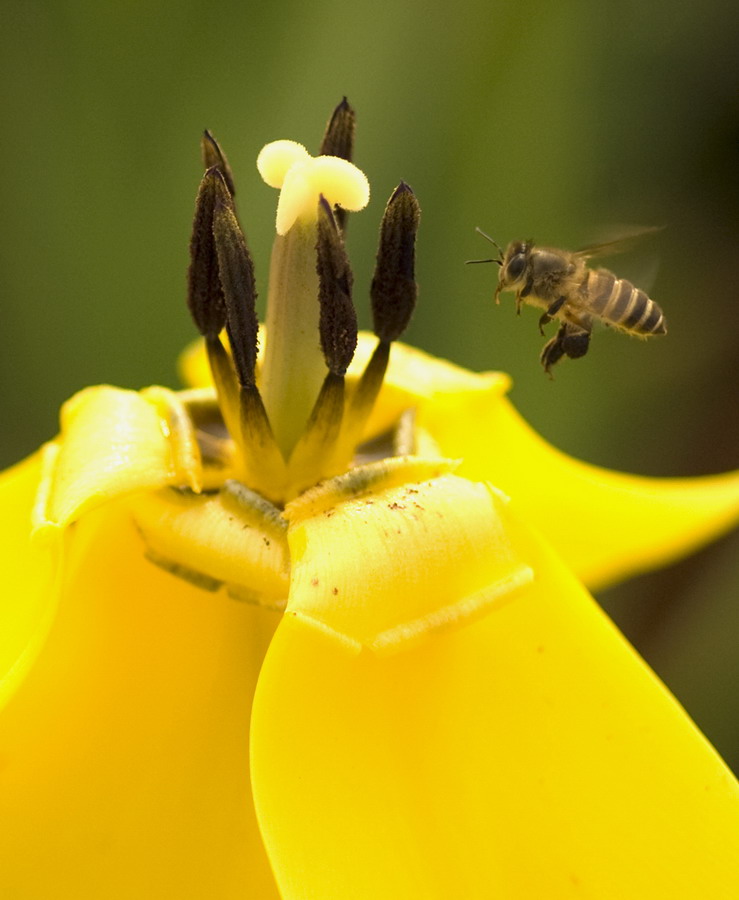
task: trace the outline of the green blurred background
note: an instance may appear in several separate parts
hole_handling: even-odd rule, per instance
[[[257,176],[254,159],[264,142],[287,136],[317,149],[330,109],[346,94],[359,114],[357,157],[375,191],[367,212],[353,217],[348,235],[363,323],[379,220],[387,196],[401,177],[415,189],[423,208],[418,258],[421,301],[407,340],[475,368],[505,368],[515,380],[513,399],[535,427],[564,450],[602,465],[649,474],[695,475],[739,465],[739,300],[738,223],[739,47],[736,4],[727,2],[499,2],[460,0],[457,5],[376,0],[265,3],[125,0],[103,4],[86,0],[4,0],[0,9],[0,84],[5,163],[2,174],[1,462],[9,465],[55,433],[59,403],[84,385],[103,381],[136,388],[154,382],[176,385],[176,353],[195,334],[183,304],[188,235],[200,169],[198,142],[202,128],[211,127],[230,156],[263,297],[276,196]],[[588,357],[561,365],[550,383],[536,362],[542,341],[532,310],[516,319],[510,295],[499,309],[491,303],[496,267],[464,267],[464,259],[488,255],[490,247],[473,231],[478,224],[502,242],[524,236],[574,249],[621,225],[665,225],[665,230],[647,243],[650,260],[613,263],[622,275],[653,269],[652,295],[665,307],[669,337],[646,344],[611,333],[597,333]],[[679,565],[604,593],[600,599],[733,766],[739,768],[739,602],[739,540],[735,534]]]

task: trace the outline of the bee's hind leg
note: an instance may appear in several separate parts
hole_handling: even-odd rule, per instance
[[[564,304],[567,296],[562,296],[553,302],[542,315],[539,320],[539,328],[540,334],[544,335],[543,327],[551,322],[560,310]]]
[[[591,333],[587,329],[565,322],[558,330],[556,336],[545,345],[540,356],[540,360],[548,376],[553,379],[550,368],[564,356],[574,359],[584,356],[588,351]]]
[[[589,348],[591,333],[587,330],[570,326],[563,337],[562,341],[564,352],[568,357],[574,359],[579,358],[585,355]]]
[[[555,336],[546,343],[541,352],[540,357],[540,361],[544,368],[547,375],[552,379],[551,368],[554,365],[564,356],[566,352],[564,343],[567,327],[566,325],[562,325]]]

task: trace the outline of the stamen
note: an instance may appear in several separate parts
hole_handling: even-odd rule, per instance
[[[353,448],[359,442],[363,428],[371,413],[382,386],[389,361],[390,343],[380,340],[377,345],[365,369],[356,385],[347,414],[346,431]]]
[[[191,263],[188,272],[188,307],[197,328],[203,336],[218,335],[226,322],[226,310],[225,301],[218,274],[218,267],[213,234],[213,219],[215,203],[215,192],[214,187],[218,170],[211,168],[205,174],[201,182],[197,196],[190,248]]]
[[[224,421],[229,432],[240,449],[241,473],[245,481],[273,497],[281,498],[285,477],[285,463],[274,439],[264,407],[255,383],[258,325],[255,306],[256,294],[253,267],[242,232],[235,217],[232,200],[223,173],[215,165],[204,174],[198,194],[191,243],[191,261],[188,283],[188,304],[195,323],[205,340],[209,362]],[[228,354],[220,339],[220,333],[225,325],[233,355]]]
[[[243,234],[235,217],[232,200],[220,172],[215,170],[218,176],[215,183],[215,203],[213,221],[213,231],[218,260],[218,269],[225,300],[227,317],[226,324],[239,386],[240,438],[246,471],[246,482],[260,486],[269,496],[280,495],[285,478],[285,462],[275,440],[262,399],[256,386],[255,374],[258,340],[258,322],[255,303],[256,291],[253,266]]]
[[[353,158],[353,152],[356,118],[354,109],[350,105],[344,96],[342,100],[335,109],[327,125],[319,153],[323,155],[340,157],[351,162]]]
[[[415,240],[420,218],[420,210],[414,193],[406,183],[400,182],[387,204],[381,227],[380,242],[377,255],[377,262],[371,288],[371,298],[375,333],[382,342],[390,342],[397,339],[407,327],[414,311],[417,297],[417,285],[414,278],[415,256]]]
[[[336,449],[344,410],[345,378],[329,371],[325,379],[304,431],[294,449],[289,462],[289,481],[290,489],[287,500],[297,496],[304,490],[322,480],[339,473],[342,469],[341,462],[336,460]]]
[[[246,471],[245,482],[255,487],[266,497],[276,502],[281,502],[285,495],[287,472],[285,461],[275,439],[260,393],[255,385],[242,386],[240,391],[241,427],[245,467]]]
[[[204,337],[210,366],[224,421],[234,440],[240,442],[240,420],[237,383],[232,361],[222,345],[219,335],[226,323],[226,301],[218,271],[218,261],[213,230],[213,225],[216,200],[216,185],[224,180],[217,168],[211,167],[203,176],[198,192],[190,247],[191,261],[188,273],[188,306],[197,328]]]
[[[417,294],[415,278],[415,240],[420,218],[418,202],[409,186],[402,181],[389,199],[382,221],[376,267],[371,287],[371,297],[375,333],[380,340],[356,387],[346,414],[338,451],[340,457],[348,464],[381,389],[389,359],[390,344],[400,336],[407,326],[414,310]]]
[[[371,296],[374,331],[379,339],[379,343],[357,387],[352,405],[352,415],[362,419],[362,425],[369,415],[382,384],[389,357],[389,345],[405,331],[414,311],[418,292],[415,276],[415,241],[420,219],[420,208],[412,190],[404,181],[400,183],[388,201],[382,221],[376,266],[370,292]]]
[[[229,192],[232,198],[235,196],[236,192],[231,168],[226,157],[217,141],[210,131],[206,129],[201,139],[201,150],[204,167],[206,170],[216,166],[219,169],[225,180]]]
[[[320,149],[320,155],[335,156],[351,162],[353,158],[353,153],[356,119],[355,112],[348,102],[345,96],[335,109],[328,123]],[[348,216],[347,210],[337,205],[334,210],[334,215],[338,226],[341,231],[345,233]]]
[[[226,307],[226,325],[238,377],[241,386],[253,386],[258,344],[258,320],[256,312],[256,288],[252,261],[242,232],[234,214],[233,203],[223,176],[218,169],[214,169],[214,192],[213,233],[218,262],[218,271]]]
[[[234,442],[242,449],[242,438],[241,434],[239,388],[232,358],[225,349],[218,335],[205,335],[206,350],[221,413],[227,430]]]
[[[342,239],[330,206],[322,194],[319,200],[317,238],[317,263],[316,268],[319,278],[319,301],[320,307],[319,330],[321,345],[327,367],[333,374],[343,376],[352,360],[357,344],[357,320],[351,296],[353,277]]]

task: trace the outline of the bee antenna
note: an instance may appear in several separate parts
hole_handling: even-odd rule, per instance
[[[495,240],[481,229],[478,227],[476,227],[476,231],[487,240],[495,246],[498,251],[499,255],[502,260],[503,257],[503,252],[501,248]]]

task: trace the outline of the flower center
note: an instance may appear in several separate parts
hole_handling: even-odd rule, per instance
[[[345,377],[357,344],[357,321],[352,299],[353,277],[343,240],[347,212],[362,209],[369,201],[369,185],[363,173],[351,163],[355,114],[344,99],[334,112],[324,136],[320,155],[312,158],[301,144],[283,140],[266,145],[256,163],[264,181],[280,190],[270,272],[264,350],[259,366],[254,267],[236,214],[233,181],[226,159],[214,138],[206,131],[202,147],[206,169],[198,194],[191,243],[188,303],[193,318],[204,339],[222,418],[234,448],[233,459],[238,480],[276,504],[284,504],[314,484],[349,469],[384,378],[391,344],[406,328],[415,306],[414,250],[420,210],[412,191],[402,181],[389,198],[382,221],[376,268],[370,291],[377,346],[360,378],[349,386]],[[213,433],[203,439],[213,452]]]

